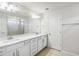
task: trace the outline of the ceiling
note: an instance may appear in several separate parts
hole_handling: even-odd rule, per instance
[[[49,8],[49,10],[54,10],[59,9],[72,5],[79,3],[77,2],[21,2],[20,4],[31,9],[32,10],[37,12],[42,13],[46,11],[46,10],[44,9]]]

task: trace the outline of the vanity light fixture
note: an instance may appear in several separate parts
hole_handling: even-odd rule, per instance
[[[8,4],[8,2],[0,2],[0,9],[2,9],[6,10],[10,12],[14,12],[18,10],[18,9],[15,5],[11,4]]]
[[[40,18],[40,16],[35,14],[32,14],[32,18]]]
[[[0,9],[6,9],[8,6],[8,4],[4,2],[0,2]]]
[[[17,7],[13,5],[9,5],[9,7],[7,7],[7,11],[12,12],[13,12],[17,11]]]

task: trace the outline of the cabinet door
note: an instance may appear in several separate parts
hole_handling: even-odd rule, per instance
[[[30,56],[30,43],[20,48],[19,49],[19,56]]]
[[[35,38],[31,40],[31,54],[32,56],[36,54],[37,52],[37,39],[39,38]]]
[[[19,48],[24,46],[24,42],[18,42],[20,43],[13,44],[6,47],[6,54],[5,52],[4,56],[19,56],[18,50]]]
[[[0,49],[0,56],[4,55],[6,53],[6,49],[7,48],[3,47],[1,48]]]
[[[21,42],[17,43],[7,46],[6,49],[7,53],[9,51],[15,50],[19,48],[24,46],[24,42]]]
[[[43,36],[43,47],[44,49],[47,45],[47,35]]]
[[[16,56],[16,51],[12,50],[12,51],[7,52],[2,56]]]
[[[43,40],[41,36],[38,40],[38,52],[43,49]]]

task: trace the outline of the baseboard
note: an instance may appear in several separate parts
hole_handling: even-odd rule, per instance
[[[48,47],[46,48],[53,49],[58,51],[62,51],[61,50],[53,48]]]
[[[60,51],[64,54],[67,54],[67,56],[79,56],[79,55],[71,52],[65,51]]]
[[[47,47],[47,48],[56,50],[61,51],[62,54],[66,54],[61,56],[79,56],[79,55],[74,53],[63,50],[59,50],[54,48],[51,48]]]

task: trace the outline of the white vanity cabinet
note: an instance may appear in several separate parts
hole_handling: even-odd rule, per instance
[[[5,47],[1,47],[0,50],[0,56],[1,56],[6,53],[6,48]]]
[[[8,44],[8,45],[1,47],[0,48],[0,56],[34,56],[35,55],[40,51],[47,46],[47,35],[43,35],[39,36],[29,39],[22,41],[18,42],[14,42],[13,45],[10,41]],[[11,43],[11,44],[10,45],[10,43]]]
[[[18,49],[24,46],[24,42],[18,42],[20,43],[11,44],[13,45],[6,46],[6,53],[2,56],[19,56]]]
[[[34,38],[32,39],[31,40],[31,56],[35,55],[37,52],[37,42],[38,38]]]
[[[43,35],[45,36],[40,36],[38,40],[38,53],[40,51],[47,46],[47,35]]]
[[[12,50],[7,52],[2,56],[16,56],[16,50]]]
[[[16,54],[16,50],[13,50],[7,51],[7,47],[1,47],[0,50],[0,56],[15,56]]]
[[[30,56],[30,52],[31,54],[30,49],[30,40],[28,40],[24,42],[24,46],[18,49],[19,53],[19,56]]]

